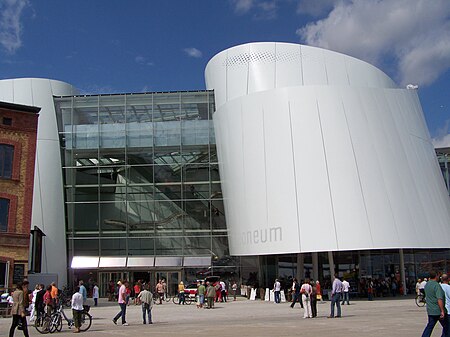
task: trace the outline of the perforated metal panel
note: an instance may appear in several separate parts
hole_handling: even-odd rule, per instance
[[[269,51],[263,51],[259,52],[248,52],[237,55],[234,55],[225,59],[221,65],[229,67],[232,66],[238,66],[247,65],[250,63],[263,63],[286,62],[300,62],[302,56],[299,51],[297,52],[294,51],[274,53]]]

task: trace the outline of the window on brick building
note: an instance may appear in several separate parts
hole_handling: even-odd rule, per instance
[[[14,150],[14,146],[6,144],[0,144],[0,178],[5,178],[9,179],[12,177],[13,161]]]
[[[7,232],[8,230],[8,219],[10,203],[10,200],[5,198],[0,198],[0,232]]]
[[[8,126],[12,126],[12,118],[4,117],[3,118],[3,124]]]

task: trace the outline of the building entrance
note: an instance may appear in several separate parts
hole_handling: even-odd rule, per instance
[[[117,293],[117,286],[118,288],[117,282],[120,280],[128,280],[129,278],[129,273],[127,272],[99,272],[99,278],[100,282],[99,287],[100,297],[109,297],[110,295],[110,282],[112,281],[114,288],[114,293]],[[112,283],[111,286],[112,288]]]

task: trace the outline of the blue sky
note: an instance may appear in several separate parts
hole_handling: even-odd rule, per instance
[[[23,77],[39,77],[57,79],[74,85],[83,93],[107,93],[204,89],[204,69],[210,58],[220,51],[235,45],[256,41],[275,41],[299,43],[322,47],[348,54],[372,63],[384,71],[402,86],[411,83],[419,85],[419,94],[428,126],[436,144],[450,146],[450,0],[444,0],[243,0],[0,0],[0,79]]]

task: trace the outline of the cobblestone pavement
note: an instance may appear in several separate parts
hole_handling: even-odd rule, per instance
[[[338,336],[347,337],[358,336],[379,337],[394,336],[401,337],[420,336],[427,321],[425,308],[418,308],[412,298],[398,298],[396,299],[377,299],[371,302],[363,300],[353,301],[350,306],[346,305],[342,306],[342,318],[327,319],[330,309],[330,302],[318,304],[318,317],[313,319],[303,319],[303,311],[297,304],[295,309],[290,308],[289,303],[276,304],[269,302],[240,299],[235,302],[217,303],[214,310],[198,309],[194,304],[187,306],[166,303],[154,306],[152,313],[154,325],[142,325],[142,312],[140,306],[131,305],[127,309],[127,320],[129,326],[113,325],[112,318],[119,310],[119,305],[101,300],[98,307],[92,307],[90,312],[94,318],[91,329],[82,334],[94,337],[119,336],[143,336],[147,335],[156,336],[237,336],[241,337],[250,336],[262,337],[267,336],[275,337],[282,336]],[[11,320],[10,318],[0,318],[0,336],[7,336]],[[63,330],[52,335],[62,336],[73,333],[65,324]],[[29,327],[30,336],[40,336],[33,326]],[[441,336],[441,327],[437,324],[433,336]],[[22,336],[22,331],[16,331],[15,336]],[[65,309],[66,313],[70,314],[70,310]]]

